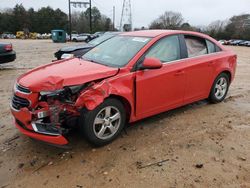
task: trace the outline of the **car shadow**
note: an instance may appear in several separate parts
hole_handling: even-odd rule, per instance
[[[173,116],[177,116],[183,113],[183,112],[199,108],[209,104],[207,100],[203,100],[191,104],[185,105],[185,106],[158,114],[133,123],[128,123],[125,128],[120,137],[124,137],[130,135],[130,133],[135,131],[139,128],[141,127],[148,128],[152,127],[153,128],[152,124],[156,124],[157,123],[163,119],[169,118]],[[70,147],[65,149],[70,149],[77,150],[78,147],[87,149],[94,148],[94,147],[88,144],[80,133],[79,130],[75,129],[70,132],[68,136],[70,142],[69,146]]]
[[[65,146],[63,146],[53,145],[42,142],[36,140],[29,142],[28,143],[29,147],[36,149],[39,148],[39,153],[50,153],[55,155],[59,155],[64,152],[66,151],[79,152],[86,151],[84,152],[90,151],[95,147],[91,145],[85,140],[83,136],[80,132],[79,129],[73,129],[68,133],[67,138],[69,140],[69,144]],[[177,116],[183,113],[184,112],[195,109],[200,108],[208,104],[209,104],[206,100],[202,100],[191,104],[186,105],[182,107],[158,114],[133,123],[127,124],[124,130],[121,135],[118,139],[126,137],[126,138],[137,133],[133,133],[142,127],[151,129],[156,127],[151,125],[157,124],[163,119],[170,118],[173,116]]]

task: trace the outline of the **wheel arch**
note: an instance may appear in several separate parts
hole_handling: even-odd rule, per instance
[[[220,74],[224,73],[228,76],[230,84],[232,81],[232,73],[228,70],[224,70],[222,71],[218,74],[217,75],[215,78],[216,79]]]
[[[124,97],[119,95],[112,94],[107,98],[113,98],[119,100],[124,106],[126,113],[126,120],[129,121],[131,114],[131,110],[132,110],[130,102]]]
[[[228,76],[230,84],[232,81],[232,74],[229,70],[225,70],[223,71],[222,71],[219,75],[223,73],[224,73]]]

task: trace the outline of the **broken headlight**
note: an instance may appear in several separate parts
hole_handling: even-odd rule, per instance
[[[78,93],[85,88],[85,84],[81,85],[75,86],[71,86],[66,88],[70,90],[72,94],[77,94]]]
[[[69,86],[65,87],[62,89],[57,90],[53,91],[41,91],[40,93],[41,99],[45,99],[45,100],[49,98],[67,99],[70,99],[71,96],[73,96],[77,94],[85,88],[85,84],[81,85],[75,86]]]
[[[60,90],[50,91],[42,91],[41,90],[40,95],[43,96],[51,97],[60,95],[63,91],[64,93],[64,89],[58,89]]]

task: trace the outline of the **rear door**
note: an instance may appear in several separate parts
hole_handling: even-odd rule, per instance
[[[203,98],[207,97],[208,90],[210,90],[212,76],[212,70],[213,59],[209,58],[208,55],[208,50],[206,40],[202,38],[196,36],[186,35],[184,37],[187,49],[187,55],[188,53],[187,62],[187,66],[185,70],[186,74],[187,82],[187,88],[186,93],[184,99],[185,103],[188,103],[199,100]]]

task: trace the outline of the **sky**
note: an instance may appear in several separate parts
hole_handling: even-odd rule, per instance
[[[202,26],[207,25],[213,21],[229,19],[232,15],[238,15],[244,13],[250,13],[250,0],[155,0],[151,1],[141,0],[131,0],[132,8],[132,15],[133,27],[140,27],[144,26],[147,27],[151,22],[162,14],[166,11],[171,11],[180,12],[183,16],[186,22],[188,22],[192,25],[198,26]],[[8,8],[12,8],[18,3],[22,3],[25,8],[29,8],[32,7],[37,10],[41,7],[47,6],[51,6],[53,8],[59,8],[68,14],[68,0],[0,0],[0,9]],[[122,9],[123,0],[92,0],[92,4],[98,8],[101,12],[103,14],[111,18],[112,18],[112,12],[113,6],[115,6],[116,12],[116,18],[115,25],[119,27]],[[71,8],[76,11],[81,11],[81,8]],[[70,0],[73,1],[89,1],[87,0]]]

